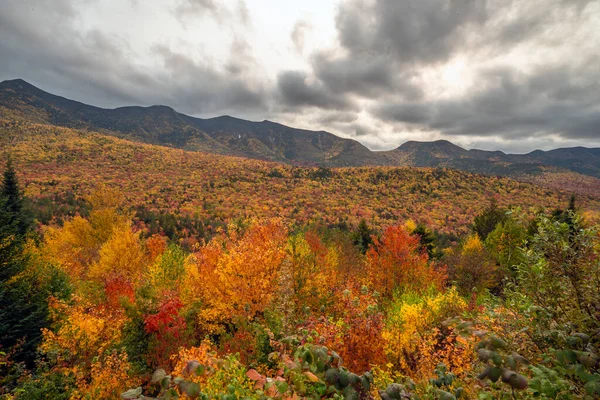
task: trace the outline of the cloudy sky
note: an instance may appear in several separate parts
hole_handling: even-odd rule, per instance
[[[226,114],[254,120],[268,119],[302,128],[324,130],[360,141],[371,149],[392,149],[407,140],[448,139],[467,148],[497,149],[514,152],[580,145],[600,147],[600,1],[592,0],[112,0],[0,0],[0,80],[22,78],[47,91],[102,107],[165,104],[190,115],[209,117]]]

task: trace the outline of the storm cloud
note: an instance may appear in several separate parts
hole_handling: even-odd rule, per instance
[[[301,2],[314,14],[296,15],[275,1],[239,0],[188,0],[145,2],[55,0],[8,0],[0,4],[0,79],[22,78],[51,92],[103,107],[166,104],[189,114],[207,117],[224,114],[259,120],[267,118],[309,129],[326,129],[342,136],[354,137],[373,149],[390,149],[407,140],[448,139],[464,146],[517,151],[573,145],[600,146],[600,30],[600,2],[583,0],[341,0],[326,22],[315,18],[325,11],[319,1]]]

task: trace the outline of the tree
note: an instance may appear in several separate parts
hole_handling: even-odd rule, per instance
[[[512,218],[508,218],[503,222],[499,223],[494,230],[490,233],[485,241],[485,246],[503,270],[514,272],[517,265],[524,261],[524,253],[522,248],[527,236],[526,230]]]
[[[376,239],[367,252],[367,275],[373,289],[381,293],[384,298],[390,299],[397,289],[403,290],[424,291],[433,286],[439,288],[443,286],[445,279],[445,271],[437,270],[429,263],[426,252],[421,251],[419,237],[411,235],[404,226],[393,226],[386,229],[381,239]]]
[[[9,158],[6,165],[6,168],[3,174],[3,180],[1,196],[4,200],[2,206],[3,211],[5,211],[5,215],[8,219],[3,221],[2,230],[9,230],[18,238],[23,238],[31,227],[31,220],[23,206],[23,195],[20,190],[17,176],[11,159]]]
[[[352,238],[353,242],[360,250],[362,254],[366,253],[369,247],[373,242],[372,237],[373,231],[368,225],[364,218],[360,220],[358,227],[356,231],[352,233]]]
[[[450,280],[455,283],[460,293],[464,295],[468,295],[473,292],[477,292],[484,289],[489,289],[497,286],[500,282],[500,276],[498,267],[487,251],[478,235],[475,234],[468,237],[462,246],[459,253],[450,258]]]
[[[530,299],[535,305],[544,309],[558,324],[575,327],[584,332],[596,332],[600,325],[598,310],[600,310],[600,238],[596,227],[590,228],[585,227],[582,217],[568,210],[570,223],[558,221],[543,215],[537,216],[537,231],[529,241],[524,262],[519,265],[517,278],[518,284],[516,291]]]
[[[429,259],[438,258],[441,256],[440,252],[436,250],[436,237],[434,233],[423,224],[419,223],[412,232],[412,235],[415,235],[419,237],[421,248],[422,250],[427,252]]]
[[[472,231],[477,234],[483,242],[494,229],[498,223],[503,222],[506,218],[506,213],[504,209],[498,208],[497,201],[492,199],[488,207],[482,211],[483,212],[475,217],[472,227]]]
[[[9,160],[4,171],[2,187],[0,193],[0,348],[9,349],[17,345],[13,358],[17,361],[25,361],[29,366],[33,365],[37,345],[41,337],[41,329],[47,325],[47,296],[57,285],[62,286],[60,282],[64,277],[56,275],[52,269],[48,268],[45,275],[36,273],[36,269],[42,268],[31,261],[29,251],[26,251],[26,239],[32,224],[23,206],[23,196],[20,190],[17,177],[11,161]]]

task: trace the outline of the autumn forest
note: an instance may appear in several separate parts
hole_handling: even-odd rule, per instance
[[[600,200],[596,197],[496,176],[479,175],[445,168],[369,167],[338,168],[301,166],[182,150],[139,142],[84,129],[68,128],[14,118],[7,111],[0,124],[1,157],[4,171],[0,207],[0,396],[4,399],[261,399],[265,398],[434,399],[579,399],[600,397],[600,238],[598,228]]]

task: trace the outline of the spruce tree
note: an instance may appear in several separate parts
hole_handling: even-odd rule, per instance
[[[22,274],[27,268],[28,262],[24,249],[24,244],[31,224],[26,212],[23,207],[23,198],[12,162],[8,160],[0,192],[0,346],[4,352],[19,344],[13,357],[14,361],[24,361],[30,368],[34,363],[36,348],[42,335],[40,331],[47,323],[47,305],[44,291],[37,287],[37,282],[26,274]]]
[[[489,206],[480,214],[475,217],[472,227],[472,231],[478,235],[481,240],[485,240],[489,234],[493,231],[498,224],[506,220],[506,210],[498,207],[496,199],[492,199]]]
[[[362,254],[366,253],[369,247],[373,242],[372,237],[373,231],[368,225],[365,219],[361,219],[361,220],[356,231],[352,233],[352,240],[354,244],[358,247]]]

